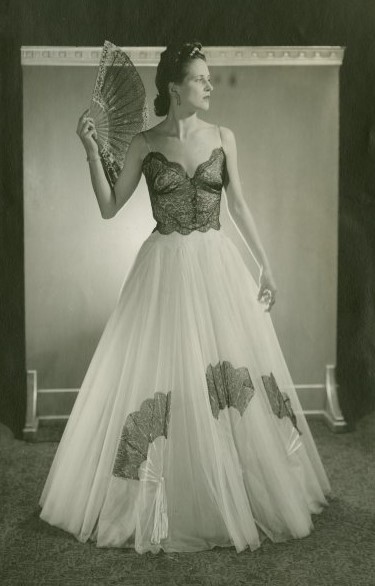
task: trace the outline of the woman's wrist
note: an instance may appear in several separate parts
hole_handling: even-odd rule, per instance
[[[262,274],[264,274],[266,273],[270,275],[272,274],[272,271],[270,265],[269,266],[268,262],[261,262],[260,265],[260,270]]]
[[[86,159],[89,163],[90,162],[100,161],[99,151],[95,152],[86,151]]]
[[[270,267],[268,265],[267,267],[261,268],[260,275],[260,279],[261,281],[265,280],[270,283],[276,288],[276,285],[275,280]]]

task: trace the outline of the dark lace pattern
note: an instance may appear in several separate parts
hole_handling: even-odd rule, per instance
[[[286,392],[281,392],[278,386],[275,377],[271,371],[270,376],[262,376],[263,383],[273,412],[279,418],[287,417],[289,418],[300,435],[303,433],[298,429],[296,416],[292,408],[289,396]]]
[[[170,415],[171,395],[171,390],[167,394],[160,392],[155,392],[154,397],[144,400],[139,410],[128,415],[123,428],[119,444],[113,469],[113,475],[117,477],[139,480],[138,470],[143,461],[147,460],[149,444],[153,442],[156,438],[163,435],[167,439]]]
[[[226,167],[225,154],[222,146],[213,149],[209,159],[198,165],[193,176],[191,178],[180,163],[168,160],[160,151],[151,151],[144,157],[142,165],[149,191],[153,216],[157,222],[156,230],[163,234],[169,234],[175,231],[185,235],[197,230],[204,232],[211,228],[219,230],[221,225],[219,220],[221,196]]]
[[[242,416],[255,392],[254,387],[248,369],[245,367],[234,368],[230,361],[219,362],[215,365],[209,364],[206,371],[206,377],[211,408],[214,418],[219,419],[220,410],[231,407],[236,408]]]

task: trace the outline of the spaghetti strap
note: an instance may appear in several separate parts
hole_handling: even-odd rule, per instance
[[[223,146],[222,144],[222,140],[221,129],[219,125],[217,125],[217,127],[219,134],[221,146]]]
[[[324,510],[331,488],[271,320],[258,305],[258,285],[241,250],[221,227],[220,204],[226,181],[225,157],[214,152],[189,176],[182,164],[169,159],[157,149],[161,141],[151,129],[146,134],[154,154],[142,169],[156,226],[141,245],[124,280],[77,397],[39,500],[42,520],[72,534],[72,538],[99,548],[134,548],[137,553],[197,552],[218,547],[235,547],[238,553],[249,547],[252,552],[261,546],[265,535],[272,543],[306,537],[314,528],[311,516]],[[207,133],[214,144],[214,128],[221,129],[214,123]],[[274,287],[270,289],[267,304],[272,305]],[[265,553],[279,547],[268,542]],[[183,490],[194,485],[194,491]]]
[[[148,148],[149,152],[151,152],[150,143],[149,144],[149,139],[145,133],[143,131],[141,134],[143,137]]]

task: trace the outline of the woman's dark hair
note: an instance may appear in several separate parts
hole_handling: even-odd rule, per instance
[[[168,112],[170,104],[170,97],[168,89],[168,83],[172,81],[178,83],[182,82],[187,72],[187,68],[190,62],[195,59],[202,59],[206,61],[205,55],[201,52],[202,44],[197,41],[186,43],[170,43],[167,47],[161,54],[160,61],[158,65],[155,82],[158,92],[157,96],[154,100],[154,109],[156,116],[165,116]]]

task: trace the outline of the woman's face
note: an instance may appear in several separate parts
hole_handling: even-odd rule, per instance
[[[208,110],[209,106],[209,97],[213,89],[213,87],[210,81],[210,74],[206,62],[201,59],[194,59],[189,63],[185,77],[181,84],[173,84],[174,88],[179,94],[181,98],[181,107],[186,109],[187,111]]]

